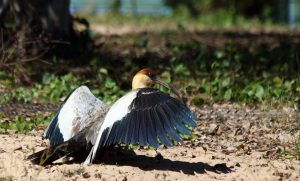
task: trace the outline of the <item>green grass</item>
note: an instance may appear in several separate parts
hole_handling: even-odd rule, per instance
[[[53,74],[45,73],[42,78],[42,81],[39,83],[35,83],[29,87],[24,87],[22,86],[14,88],[8,92],[0,94],[0,103],[2,104],[14,102],[31,103],[35,102],[42,103],[49,103],[58,104],[62,97],[66,97],[72,90],[81,85],[84,81],[79,76],[77,77],[70,74],[65,75],[61,76],[56,76]],[[124,92],[110,77],[106,77],[100,84],[103,85],[96,88],[92,88],[92,92],[103,101],[110,103],[114,102],[117,98],[121,96]],[[92,80],[87,84],[93,83],[96,80]]]
[[[182,92],[188,97],[190,97],[195,105],[200,105],[204,103],[215,102],[233,102],[259,105],[263,103],[272,106],[289,106],[299,108],[300,98],[300,75],[299,71],[300,65],[298,53],[299,49],[288,45],[283,45],[273,49],[269,50],[262,46],[251,44],[247,47],[239,46],[229,42],[224,47],[224,49],[213,49],[206,45],[195,43],[190,43],[174,45],[172,49],[174,58],[171,62],[167,70],[173,76]]]
[[[38,126],[43,125],[47,125],[51,119],[51,116],[47,116],[40,114],[33,115],[35,116],[28,118],[30,117],[19,116],[15,116],[15,118],[9,121],[5,121],[0,123],[0,133],[5,133],[9,130],[13,130],[17,133],[25,133],[29,131],[31,131]],[[0,118],[1,120],[1,115]]]

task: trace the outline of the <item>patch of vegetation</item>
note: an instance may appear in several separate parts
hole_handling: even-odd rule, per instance
[[[224,72],[218,68],[214,68],[214,66],[219,66],[214,63],[212,69],[215,69],[213,73],[208,77],[205,77],[201,79],[196,79],[189,81],[184,81],[184,77],[181,77],[181,82],[182,90],[186,96],[191,98],[194,105],[200,105],[204,103],[222,102],[226,102],[230,101],[244,103],[258,103],[258,102],[271,105],[286,105],[298,107],[300,100],[300,87],[299,89],[300,78],[297,77],[289,78],[282,76],[276,75],[266,72],[263,73],[262,77],[249,76],[245,77],[244,75],[230,74]],[[188,77],[185,78],[188,80]]]
[[[225,44],[224,49],[214,48],[195,42],[185,44],[173,45],[172,50],[172,58],[169,67],[165,68],[175,81],[176,86],[190,99],[194,105],[200,105],[204,103],[223,102],[236,102],[252,104],[257,103],[274,106],[288,105],[294,107],[298,107],[300,100],[299,55],[297,54],[298,48],[292,47],[278,47],[267,51],[264,46],[250,45],[246,47],[241,46],[230,43]]]
[[[37,114],[32,117],[26,117],[18,115],[13,119],[9,121],[2,121],[0,124],[0,133],[5,133],[9,130],[13,130],[17,133],[24,133],[32,130],[38,126],[48,124],[52,117],[39,114]]]
[[[116,100],[122,96],[123,96],[126,91],[121,89],[120,85],[118,85],[116,81],[112,79],[108,73],[107,69],[103,68],[99,68],[96,73],[97,77],[102,77],[97,79],[95,79],[90,81],[90,83],[97,85],[97,86],[91,89],[92,93],[101,100],[107,103],[107,104],[111,104],[116,101]]]
[[[55,76],[52,74],[45,73],[42,79],[42,83],[36,83],[32,85],[34,86],[28,87],[22,87],[24,86],[14,88],[10,92],[6,92],[0,95],[0,103],[15,102],[22,102],[26,103],[39,102],[58,102],[59,100],[62,96],[66,96],[69,92],[79,85],[79,80],[75,77],[74,77],[70,74],[65,75],[60,77]]]
[[[79,86],[84,82],[79,76],[77,77],[70,74],[65,75],[61,76],[56,76],[53,74],[45,73],[42,78],[41,83],[35,83],[30,87],[17,87],[13,89],[9,92],[6,92],[0,95],[0,103],[3,104],[13,102],[31,103],[35,102],[42,103],[48,103],[50,102],[54,104],[58,104],[60,100],[67,96],[71,91]],[[102,73],[107,77],[100,82],[101,86],[94,88],[92,86],[92,92],[103,101],[110,103],[114,102],[118,98],[124,93],[116,83],[116,82],[111,79],[106,73]],[[95,83],[96,85],[96,80],[92,80],[86,84],[91,84]]]

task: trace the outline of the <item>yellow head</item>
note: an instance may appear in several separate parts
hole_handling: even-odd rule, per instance
[[[154,82],[156,78],[156,73],[152,70],[148,68],[145,68],[141,70],[133,77],[132,82],[132,88],[133,90],[141,88],[151,87],[153,86],[155,82]]]
[[[147,68],[145,68],[136,73],[137,74],[133,77],[132,82],[132,90],[134,90],[142,88],[152,87],[156,83],[161,85],[172,91],[175,94],[181,99],[181,97],[177,91],[169,85],[161,80],[162,79],[159,79],[156,73],[156,72],[151,69]]]

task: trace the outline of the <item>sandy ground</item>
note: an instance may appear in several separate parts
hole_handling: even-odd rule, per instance
[[[155,152],[152,150],[136,150],[136,156],[129,155],[128,159],[116,160],[109,162],[87,166],[78,163],[66,164],[56,164],[45,167],[34,165],[30,162],[25,160],[28,155],[33,152],[33,148],[40,150],[45,144],[41,141],[40,136],[19,134],[0,135],[1,142],[0,149],[0,180],[73,180],[81,180],[85,179],[92,180],[300,180],[300,162],[295,160],[275,160],[265,159],[261,153],[253,153],[250,155],[232,156],[219,152],[206,151],[201,147],[190,148],[185,146],[179,146],[169,149],[159,149],[165,159],[160,161],[154,158]]]
[[[292,149],[295,143],[295,139],[299,133],[299,128],[295,127],[298,123],[297,120],[287,114],[294,111],[286,109],[286,113],[276,110],[265,112],[260,112],[254,109],[229,105],[213,105],[212,107],[202,108],[201,111],[196,111],[199,121],[192,140],[186,140],[181,144],[169,149],[161,148],[159,150],[165,159],[160,160],[155,157],[155,150],[135,149],[134,152],[126,151],[118,151],[111,155],[109,160],[105,160],[100,163],[91,165],[83,165],[79,163],[63,163],[61,160],[52,165],[44,167],[33,164],[25,158],[35,151],[41,150],[47,146],[47,143],[41,139],[43,128],[26,134],[19,134],[9,133],[0,135],[0,180],[92,180],[184,180],[300,180],[300,161],[295,159],[288,159],[285,157],[278,157],[278,153],[284,149]]]

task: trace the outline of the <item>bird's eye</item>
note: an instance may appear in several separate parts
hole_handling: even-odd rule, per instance
[[[147,75],[148,77],[152,78],[156,77],[154,76],[156,75],[150,72],[148,72]]]

